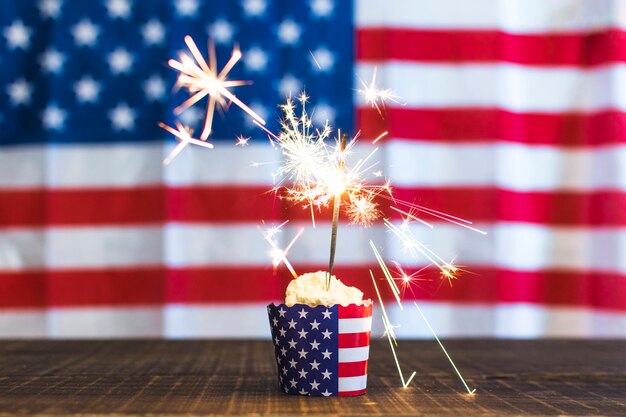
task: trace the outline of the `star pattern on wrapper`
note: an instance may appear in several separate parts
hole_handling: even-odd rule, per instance
[[[286,393],[302,395],[327,396],[338,394],[338,384],[336,376],[338,371],[337,357],[338,353],[337,340],[332,340],[331,335],[338,333],[337,320],[330,319],[335,316],[336,308],[299,306],[292,308],[281,306],[270,306],[268,310],[272,329],[272,337],[277,357],[277,368],[281,387]],[[286,352],[286,357],[281,353]],[[326,341],[323,335],[327,335]]]

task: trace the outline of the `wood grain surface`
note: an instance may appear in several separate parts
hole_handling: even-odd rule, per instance
[[[400,341],[399,356],[406,374],[417,370],[417,375],[409,388],[403,390],[387,342],[379,340],[372,343],[367,395],[353,398],[312,398],[287,395],[278,390],[273,348],[270,341],[197,341],[119,340],[112,341],[0,341],[0,415],[140,415],[351,416],[364,415],[387,416],[399,415],[436,416],[551,416],[555,415],[626,416],[626,341],[548,340],[544,341],[452,340],[445,342],[471,387],[478,389],[475,396],[469,397],[434,341]]]

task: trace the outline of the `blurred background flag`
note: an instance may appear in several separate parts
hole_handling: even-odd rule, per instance
[[[6,0],[0,6],[0,336],[87,337],[142,336],[183,337],[270,337],[264,305],[281,297],[291,275],[281,267],[275,274],[258,225],[292,219],[278,240],[288,242],[302,224],[308,228],[288,255],[298,273],[327,268],[330,214],[321,213],[316,229],[310,228],[309,213],[265,193],[273,184],[273,164],[281,158],[262,132],[236,106],[217,115],[210,140],[217,146],[212,150],[188,147],[166,168],[161,162],[177,142],[156,126],[159,121],[173,124],[172,111],[186,96],[172,91],[176,75],[165,63],[184,47],[183,37],[189,33],[206,53],[206,39],[215,41],[220,68],[238,43],[244,55],[230,77],[253,82],[235,93],[268,122],[269,130],[278,131],[279,103],[306,88],[316,124],[328,119],[333,126],[371,139],[389,130],[381,145],[382,169],[401,198],[472,220],[489,235],[482,236],[448,224],[437,224],[434,231],[416,226],[415,233],[427,245],[468,270],[452,287],[427,270],[407,297],[420,300],[435,329],[443,336],[626,336],[626,94],[622,91],[626,78],[626,3],[622,1],[391,0],[223,1],[177,0],[28,1]],[[367,240],[375,239],[386,258],[399,261],[413,273],[427,262],[409,257],[379,223],[368,229],[341,226],[335,274],[373,297],[368,269],[378,270]],[[389,103],[381,116],[355,92],[371,79],[376,66],[379,86],[393,89],[402,103]],[[399,337],[430,336],[418,317],[400,313],[389,304]],[[180,115],[183,122],[200,129],[204,110],[197,105]],[[250,139],[247,146],[236,146],[238,135]]]

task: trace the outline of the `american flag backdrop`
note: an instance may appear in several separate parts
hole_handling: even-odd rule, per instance
[[[173,123],[172,111],[186,96],[172,91],[176,75],[165,63],[184,47],[183,37],[189,33],[201,47],[212,38],[222,67],[236,42],[244,54],[230,78],[253,81],[235,93],[267,121],[269,130],[278,131],[279,106],[289,94],[307,88],[316,123],[328,119],[335,128],[362,133],[362,149],[383,130],[390,133],[380,144],[381,170],[393,183],[398,197],[471,220],[489,235],[482,236],[447,223],[434,222],[435,230],[415,225],[414,234],[429,247],[468,270],[451,287],[434,273],[423,272],[405,298],[416,299],[441,336],[539,337],[544,336],[626,336],[626,66],[626,2],[582,0],[353,0],[270,1],[130,0],[7,0],[0,2],[0,336],[99,337],[148,336],[179,337],[270,337],[265,305],[280,300],[291,275],[281,266],[275,274],[258,224],[290,221],[279,238],[285,245],[302,225],[307,229],[288,255],[298,273],[327,269],[330,213],[320,213],[313,229],[307,212],[267,194],[280,153],[271,147],[265,135],[235,106],[217,115],[211,137],[215,150],[188,147],[166,168],[161,162],[177,142],[156,126],[158,121]],[[335,274],[375,298],[368,269],[381,276],[368,242],[374,239],[387,260],[396,260],[413,273],[428,262],[409,256],[379,222],[366,229],[340,224]],[[393,89],[400,102],[387,104],[382,117],[356,93],[361,80],[369,82],[376,66],[379,86]],[[430,337],[429,330],[415,314],[397,309],[386,291],[389,312],[398,337]],[[182,113],[183,122],[200,128],[204,110],[196,106]],[[381,333],[380,309],[374,308],[373,333]],[[237,135],[252,138],[247,147],[234,146]]]

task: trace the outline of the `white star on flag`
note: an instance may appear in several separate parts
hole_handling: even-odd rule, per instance
[[[14,21],[12,24],[4,29],[4,35],[7,41],[7,44],[10,49],[18,49],[27,50],[30,46],[30,39],[32,35],[32,29],[24,25],[23,21]]]
[[[142,28],[142,36],[145,44],[150,46],[154,45],[158,45],[163,43],[165,36],[165,27],[159,20],[155,19],[150,19]]]
[[[66,111],[58,107],[57,105],[51,104],[45,108],[42,114],[42,122],[44,127],[49,130],[53,130],[58,131],[63,129],[67,115]]]
[[[91,77],[87,76],[82,78],[74,84],[74,90],[78,101],[82,103],[93,103],[97,101],[101,89],[100,84]]]
[[[22,105],[26,105],[30,103],[33,92],[33,88],[31,84],[27,82],[24,78],[20,78],[7,86],[7,93],[12,105],[17,106]]]
[[[265,0],[244,0],[242,5],[244,9],[244,13],[249,17],[257,17],[261,16],[265,13],[266,5],[267,7]]]
[[[132,55],[124,48],[118,46],[113,52],[108,55],[108,61],[110,69],[113,74],[126,74],[130,72],[134,60]]]
[[[283,44],[289,45],[293,45],[297,43],[300,37],[301,33],[300,26],[291,19],[282,21],[278,28],[278,36],[280,40]]]
[[[122,130],[129,131],[134,129],[135,123],[135,111],[130,108],[127,104],[121,103],[116,106],[109,114],[111,121],[113,129],[120,131]]]
[[[55,49],[49,48],[40,56],[40,63],[43,69],[49,73],[58,74],[61,70],[65,61],[65,56]]]
[[[91,47],[95,45],[97,38],[99,34],[99,28],[95,25],[88,19],[84,19],[72,27],[72,32],[75,42],[79,46],[87,46]]]
[[[106,5],[108,12],[109,16],[112,18],[128,19],[131,14],[131,4],[129,0],[107,0]]]
[[[211,39],[212,39],[218,44],[229,44],[232,40],[234,30],[231,24],[227,20],[223,19],[217,19],[213,24],[209,25],[208,30]]]
[[[56,19],[59,15],[62,4],[60,0],[41,0],[38,5],[38,7],[43,18],[47,18]]]

